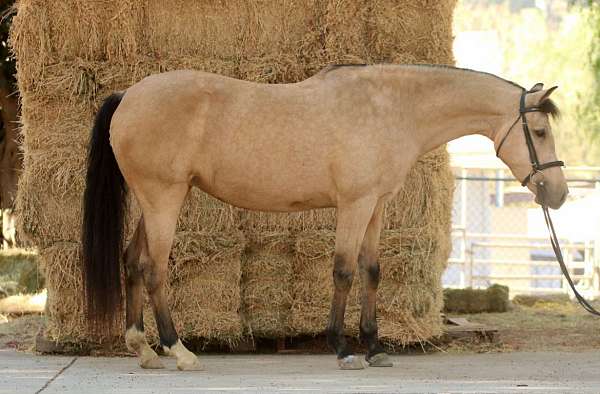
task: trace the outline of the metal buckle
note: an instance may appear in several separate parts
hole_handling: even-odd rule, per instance
[[[521,183],[521,186],[525,187],[530,182],[537,186],[543,187],[544,183],[544,175],[541,169],[537,168],[537,166],[533,166],[532,171],[525,177]],[[538,173],[541,178],[541,182],[535,182],[534,179]]]
[[[544,185],[545,177],[543,173],[540,169],[534,168],[530,174],[530,182],[539,187],[543,187]],[[536,178],[538,175],[541,179],[537,182],[536,183]]]

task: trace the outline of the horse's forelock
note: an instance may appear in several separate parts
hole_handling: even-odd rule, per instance
[[[556,104],[550,99],[545,99],[540,103],[539,107],[542,112],[550,115],[554,118],[556,118],[560,117],[560,111]]]

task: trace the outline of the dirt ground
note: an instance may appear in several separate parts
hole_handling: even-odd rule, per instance
[[[454,341],[444,349],[448,351],[500,352],[523,351],[578,351],[600,349],[600,318],[589,314],[577,304],[572,302],[539,302],[532,306],[524,306],[514,305],[510,311],[502,313],[484,313],[468,315],[461,315],[472,322],[484,324],[498,329],[497,340],[493,344],[475,340]],[[596,302],[594,306],[600,309],[600,303]]]
[[[35,338],[44,320],[43,314],[33,314],[18,316],[8,316],[0,314],[0,349],[8,348],[12,348],[23,351],[33,351]]]

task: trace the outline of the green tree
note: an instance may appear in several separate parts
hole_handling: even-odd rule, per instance
[[[589,6],[590,8],[588,22],[592,37],[589,52],[589,62],[593,76],[591,87],[591,94],[586,103],[586,105],[582,105],[581,110],[579,114],[583,122],[589,124],[593,132],[593,138],[597,144],[600,139],[600,4],[593,0],[589,0]]]

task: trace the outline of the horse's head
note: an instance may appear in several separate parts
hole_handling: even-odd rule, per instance
[[[519,111],[504,121],[496,134],[495,143],[497,154],[510,169],[515,177],[531,190],[536,196],[535,201],[540,204],[557,210],[564,202],[568,193],[568,189],[564,175],[561,168],[562,162],[557,161],[554,141],[548,116],[558,116],[558,109],[549,97],[556,88],[544,89],[542,84],[538,83],[528,92],[523,91],[519,105]]]

